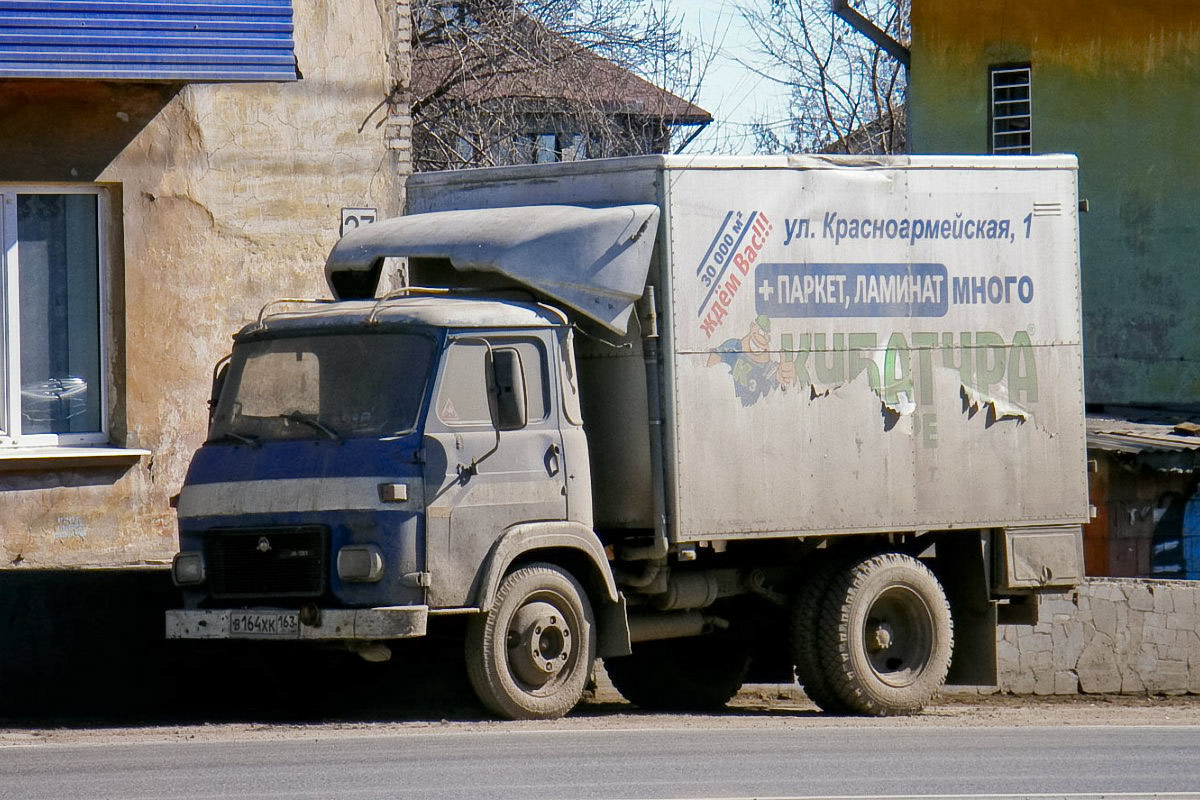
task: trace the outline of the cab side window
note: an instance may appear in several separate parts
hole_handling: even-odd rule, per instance
[[[447,353],[441,381],[434,407],[439,420],[448,426],[458,427],[492,426],[488,390],[491,384],[487,371],[487,358],[488,348],[481,340],[467,340],[452,344]],[[532,339],[492,339],[491,344],[492,350],[505,349],[515,350],[519,358],[525,383],[527,419],[529,424],[536,424],[546,419],[549,407],[548,383],[544,348],[539,341]]]

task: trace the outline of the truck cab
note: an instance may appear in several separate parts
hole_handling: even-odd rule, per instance
[[[333,639],[346,642],[369,658],[387,658],[384,640],[423,635],[430,615],[489,607],[521,541],[536,538],[558,543],[549,551],[590,566],[581,575],[601,587],[600,598],[616,599],[591,522],[590,482],[569,327],[561,314],[544,305],[486,298],[429,298],[416,293],[383,301],[313,304],[263,317],[237,334],[229,362],[217,375],[209,438],[195,455],[179,499],[180,551],[175,560],[174,577],[184,591],[185,607],[170,618],[180,637]],[[521,667],[535,686],[568,672],[583,680],[596,653],[586,590],[581,590],[574,609],[556,609],[556,600],[537,600],[515,625],[534,639]]]

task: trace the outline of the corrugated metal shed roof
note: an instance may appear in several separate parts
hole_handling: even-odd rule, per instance
[[[1200,468],[1200,425],[1196,420],[1183,415],[1147,412],[1143,413],[1131,412],[1127,415],[1088,415],[1086,422],[1088,449],[1133,456],[1150,467],[1161,470],[1190,472]]]
[[[296,79],[291,0],[119,0],[115,2],[87,0],[0,0],[0,78],[59,78],[121,80],[224,81],[287,81]]]

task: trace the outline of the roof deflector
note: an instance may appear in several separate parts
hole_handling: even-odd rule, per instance
[[[336,298],[374,296],[381,259],[388,257],[444,258],[460,271],[486,271],[499,273],[563,304],[618,333],[624,334],[634,304],[642,295],[657,232],[658,206],[648,204],[593,208],[552,205],[428,212],[386,220],[350,232],[332,248],[325,267],[326,279]]]

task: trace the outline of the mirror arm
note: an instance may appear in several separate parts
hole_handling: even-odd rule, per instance
[[[214,365],[210,387],[210,397],[207,404],[208,408],[209,425],[212,425],[220,395],[223,390],[228,367],[232,359],[232,354],[227,354]]]
[[[473,457],[469,465],[465,465],[462,471],[465,476],[478,475],[478,465],[499,451],[501,437],[499,424],[493,415],[489,414],[495,433],[495,440],[491,449],[478,457]],[[487,348],[489,366],[494,362],[494,350],[490,341],[482,337],[462,337],[457,341],[479,341]]]
[[[473,457],[471,463],[467,466],[465,471],[471,475],[478,475],[478,465],[496,453],[499,449],[501,436],[499,427],[494,425],[495,436],[495,440],[491,449],[478,457]]]

